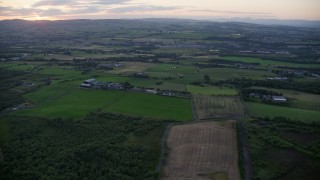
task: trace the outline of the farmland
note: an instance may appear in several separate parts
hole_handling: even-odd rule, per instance
[[[0,22],[0,179],[162,179],[241,179],[263,179],[317,179],[319,173],[320,71],[319,36],[319,29],[281,26],[267,26],[244,23],[231,23],[167,19],[113,20],[33,21],[13,20]],[[274,98],[283,100],[277,102]]]
[[[17,115],[40,116],[53,118],[56,117],[66,117],[81,118],[90,112],[100,110],[108,112],[121,113],[130,115],[143,116],[164,119],[171,119],[184,121],[192,119],[190,100],[186,99],[165,97],[138,93],[130,93],[119,91],[86,90],[82,89],[78,89],[71,93],[58,98],[41,106],[15,113]],[[32,98],[29,100],[37,101],[38,98],[42,99],[43,94],[41,91],[37,94],[27,95]],[[51,95],[54,97],[55,94]]]
[[[193,97],[194,105],[198,119],[211,119],[215,118],[234,117],[239,117],[244,116],[244,109],[239,98],[240,97],[232,96],[212,96],[198,95],[194,95]]]
[[[169,154],[164,170],[164,174],[163,179],[210,179],[209,176],[214,176],[215,173],[219,173],[226,174],[227,178],[233,180],[238,180],[240,177],[237,162],[238,162],[237,143],[235,128],[235,121],[227,121],[223,122],[206,122],[172,126],[168,136],[167,143]]]

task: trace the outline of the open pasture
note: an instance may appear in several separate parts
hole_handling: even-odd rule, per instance
[[[115,91],[84,89],[77,89],[73,92],[62,96],[42,105],[39,105],[33,108],[16,112],[15,114],[19,115],[36,116],[52,118],[63,117],[82,118],[88,114],[88,113],[100,110],[107,112],[118,113],[136,116],[152,117],[158,119],[169,119],[183,121],[191,120],[192,116],[190,100],[186,99],[145,94],[141,93],[132,93],[121,91]],[[39,94],[31,94],[25,95],[32,101],[39,101],[38,99],[44,95],[42,91],[39,91]],[[52,94],[45,95],[50,98],[54,97],[58,93],[52,89]]]
[[[235,127],[235,121],[229,120],[230,121],[218,122],[207,122],[178,125],[172,126],[168,136],[167,143],[169,153],[164,170],[163,180],[180,179],[190,180],[197,179],[202,179],[204,180],[211,179],[210,177],[218,175],[217,173],[222,174],[232,180],[239,180],[240,178],[238,167],[238,162],[237,141]]]
[[[226,117],[240,117],[245,115],[244,110],[241,102],[239,97],[235,96],[215,96],[197,95],[193,95],[193,105],[196,112],[197,117],[201,120],[202,119],[221,118]]]

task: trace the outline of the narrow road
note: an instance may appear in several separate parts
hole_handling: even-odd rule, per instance
[[[245,178],[246,180],[250,180],[252,177],[253,173],[252,162],[250,157],[248,144],[247,135],[246,131],[241,122],[237,122],[239,123],[239,133],[242,146],[243,156],[243,161],[245,169]]]

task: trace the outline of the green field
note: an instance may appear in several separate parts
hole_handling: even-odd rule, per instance
[[[238,94],[236,90],[236,89],[228,87],[209,86],[203,86],[205,87],[192,85],[187,85],[187,91],[191,93],[192,94],[212,95],[224,95],[233,96]]]
[[[47,102],[52,101],[68,94],[76,90],[77,88],[76,86],[65,84],[54,84],[56,85],[44,86],[42,87],[36,91],[28,94],[24,95],[24,97],[39,105]]]
[[[121,91],[109,91],[85,89],[76,89],[73,93],[63,96],[45,104],[37,106],[31,109],[24,110],[14,113],[20,115],[37,116],[53,118],[56,117],[65,117],[82,118],[90,112],[96,111],[99,109],[103,111],[117,113],[121,113],[130,115],[150,117],[160,119],[170,119],[184,121],[191,120],[192,116],[190,100],[188,99],[184,99],[171,97],[167,97],[138,93],[132,93]],[[32,101],[39,102],[42,96],[55,97],[57,92],[52,89],[52,95],[46,95],[41,91],[26,96]]]
[[[282,66],[299,67],[310,67],[308,68],[316,67],[320,67],[319,65],[315,64],[301,64],[290,62],[279,61],[273,60],[267,60],[259,58],[248,57],[230,56],[223,56],[225,57],[220,57],[220,59],[234,61],[240,61],[246,63],[260,63],[260,65],[265,66],[271,65],[276,66]]]
[[[248,102],[246,104],[248,108],[250,114],[255,116],[258,117],[271,117],[281,116],[286,117],[291,119],[305,122],[320,121],[320,111],[308,110],[294,108],[281,106],[271,105],[267,104],[255,103]]]

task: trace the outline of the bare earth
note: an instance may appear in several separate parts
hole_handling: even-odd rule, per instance
[[[162,179],[167,180],[193,180],[198,179],[203,180],[210,179],[209,175],[218,172],[226,172],[230,180],[239,180],[240,178],[238,166],[238,162],[237,141],[235,127],[235,121],[229,120],[230,121],[218,122],[205,122],[173,126],[170,131],[168,136],[167,143],[169,150],[169,155],[164,170],[164,175]]]

